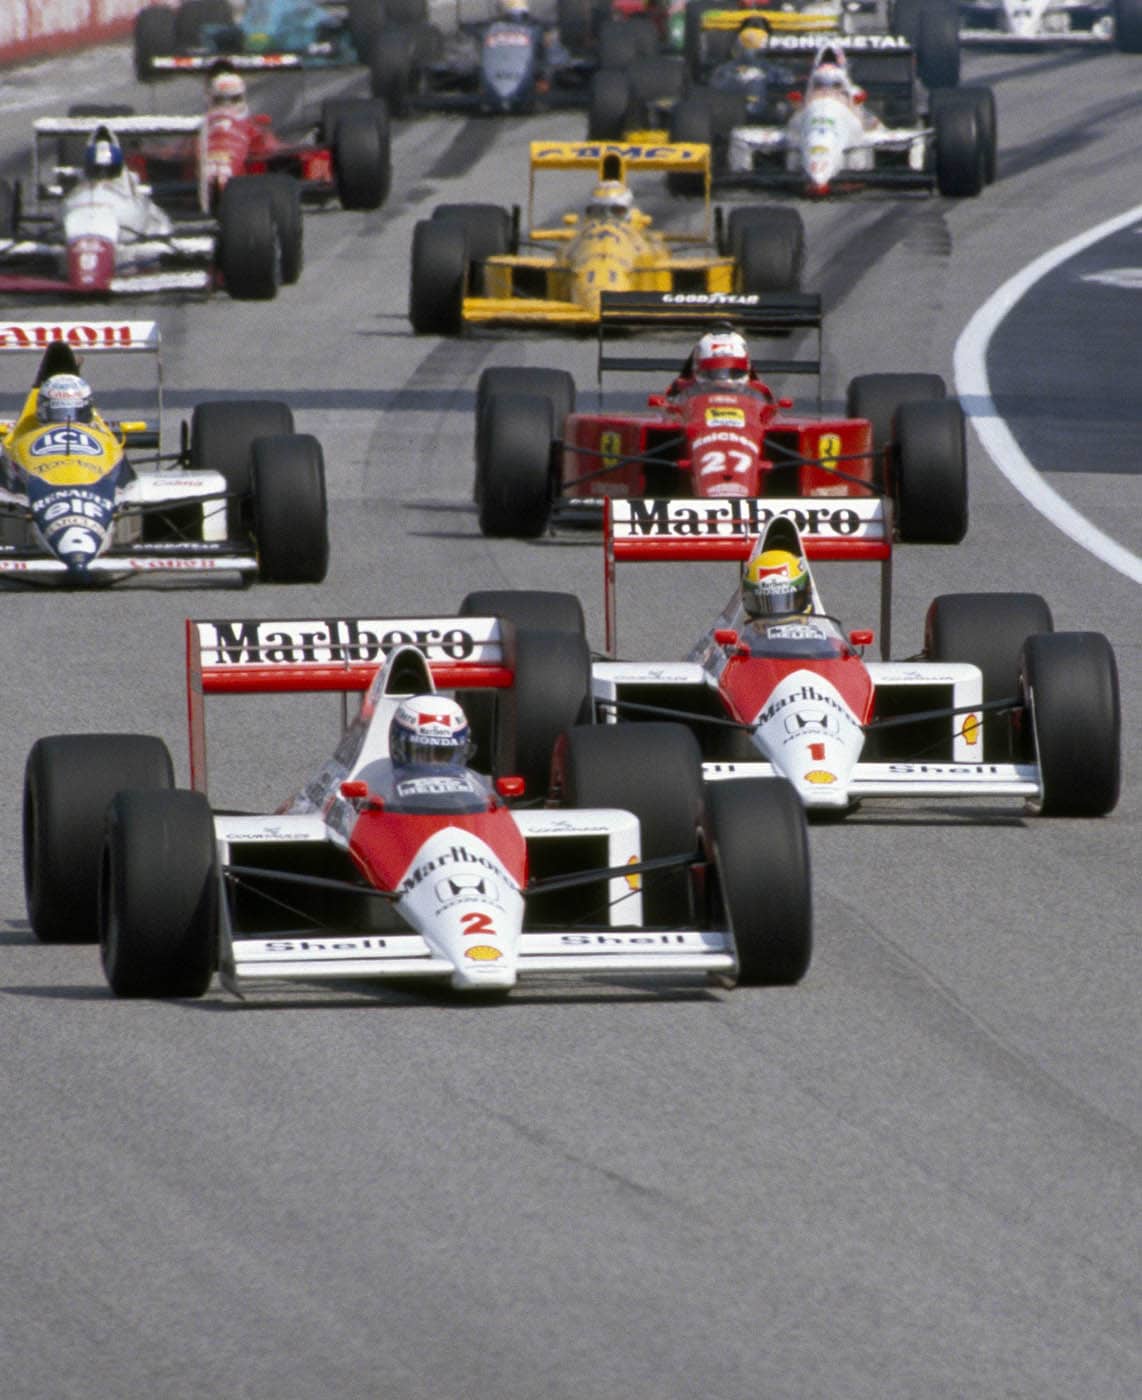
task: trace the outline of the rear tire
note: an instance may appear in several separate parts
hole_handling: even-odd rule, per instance
[[[515,627],[508,660],[514,672],[512,687],[497,692],[492,742],[494,775],[523,777],[527,794],[537,800],[547,794],[555,744],[562,731],[584,722],[590,715],[591,659],[585,637],[570,631]]]
[[[252,485],[252,445],[257,438],[294,433],[293,416],[289,406],[280,401],[245,400],[241,401],[210,401],[196,406],[192,413],[189,437],[189,470],[193,473],[216,471],[225,478],[230,498],[227,502],[227,534],[232,541],[247,535],[252,523],[250,500]]]
[[[559,738],[552,766],[553,787],[561,806],[577,808],[617,808],[632,812],[640,821],[643,860],[696,854],[702,811],[703,791],[700,748],[691,731],[679,724],[649,722],[626,725],[588,725],[571,728]],[[691,871],[685,867],[642,876],[643,923],[649,926],[676,926],[694,918]],[[606,901],[606,885],[600,888],[600,902]]]
[[[939,105],[933,115],[937,184],[940,194],[949,197],[973,197],[978,195],[986,184],[987,153],[975,106],[961,102]]]
[[[217,962],[219,895],[214,824],[206,797],[192,791],[124,792],[116,795],[107,812],[99,906],[99,932],[102,963],[111,990],[120,997],[200,997],[207,991]]]
[[[319,441],[311,435],[293,434],[258,438],[252,443],[253,526],[259,564],[259,578],[268,583],[321,583],[325,578],[329,561],[328,518],[323,455]]]
[[[1094,817],[1107,815],[1117,804],[1121,782],[1121,716],[1117,670],[1113,649],[1103,634],[1088,632],[1066,632],[1028,637],[1021,660],[1021,680],[1040,768],[1043,793],[1038,810],[1045,816]]]
[[[136,78],[139,82],[148,82],[158,77],[153,64],[156,58],[173,56],[176,46],[174,11],[161,6],[148,6],[137,14],[134,25],[134,63]]]
[[[56,735],[40,739],[32,747],[26,764],[23,805],[23,856],[26,902],[33,933],[41,943],[94,942],[98,936],[98,899],[103,825],[106,808],[119,789],[168,789],[174,786],[173,764],[165,744],[156,737],[124,734]]]
[[[893,484],[897,510],[896,526],[902,543],[949,544],[961,542],[968,527],[968,494],[964,415],[958,400],[943,400],[902,404],[896,414],[896,458]]]
[[[379,208],[387,198],[391,185],[391,149],[388,111],[382,102],[363,102],[341,113],[335,125],[332,142],[334,175],[340,203],[346,210],[371,210]]]
[[[482,418],[484,457],[479,469],[479,525],[485,535],[496,537],[534,538],[543,533],[549,524],[553,494],[552,449],[554,426],[552,401],[532,395],[511,393],[497,395],[489,401]]]
[[[391,116],[398,118],[407,115],[409,108],[409,98],[414,84],[414,37],[405,29],[385,29],[378,35],[369,52],[370,88],[373,97],[385,101]]]
[[[782,778],[720,780],[706,785],[706,848],[716,870],[720,910],[732,932],[737,950],[740,985],[785,986],[797,984],[807,972],[812,952],[812,904],[807,819],[792,784]]]
[[[597,71],[591,81],[589,96],[587,134],[588,140],[621,140],[627,128],[627,115],[631,102],[631,92],[625,71],[604,68]]]
[[[1040,595],[1027,593],[971,593],[939,595],[930,604],[925,621],[924,655],[930,661],[975,664],[981,671],[984,702],[989,702],[1018,697],[1020,684],[1020,659],[1027,637],[1054,632],[1053,620],[1048,604]],[[982,759],[987,762],[1005,762],[1032,757],[1027,745],[1019,743],[1011,714],[984,715]]]
[[[740,291],[749,294],[794,292],[800,290],[805,238],[803,222],[798,211],[784,208],[753,207],[734,211],[730,215],[728,238],[731,254],[737,262]]]
[[[178,50],[188,50],[201,46],[204,27],[211,24],[233,25],[233,13],[227,0],[182,0],[175,14],[175,43]]]
[[[873,480],[879,489],[885,489],[891,474],[887,464],[896,438],[895,420],[897,412],[902,403],[941,400],[946,399],[946,385],[940,376],[932,374],[887,373],[856,376],[849,382],[846,398],[846,417],[868,419],[871,429],[873,457]]]
[[[453,222],[431,219],[419,221],[414,228],[410,284],[409,320],[414,331],[419,334],[451,335],[460,333],[463,322],[462,313],[469,257],[465,229]]]
[[[278,230],[272,184],[265,176],[234,177],[225,185],[219,202],[217,260],[227,292],[236,300],[266,300],[274,298],[283,279],[283,251]]]
[[[671,142],[705,144],[714,150],[715,126],[713,106],[708,93],[692,92],[672,108],[669,133]],[[700,197],[706,192],[704,175],[670,171],[667,175],[667,186],[670,193],[677,196]]]
[[[959,83],[960,69],[960,49],[958,7],[943,0],[930,0],[921,9],[916,27],[914,43],[918,76],[927,88],[955,87]]]

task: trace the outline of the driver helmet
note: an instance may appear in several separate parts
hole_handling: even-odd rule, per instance
[[[500,18],[507,20],[521,20],[529,17],[529,5],[528,0],[498,0],[497,10]]]
[[[38,421],[44,424],[55,424],[67,422],[91,422],[93,414],[93,395],[89,384],[77,374],[56,374],[44,380],[38,391],[36,412]]]
[[[750,377],[751,364],[747,343],[740,334],[730,329],[705,333],[693,352],[693,373],[695,382],[740,387],[747,385]]]
[[[811,580],[805,560],[789,551],[781,549],[770,549],[759,553],[750,559],[743,573],[742,586],[742,599],[745,610],[752,618],[809,613],[812,609]]]
[[[401,702],[390,725],[389,740],[390,756],[396,765],[465,764],[474,750],[469,723],[461,706],[454,700],[435,694],[425,694],[411,697]]]
[[[839,64],[831,62],[823,62],[814,69],[810,83],[811,91],[847,91],[848,84],[845,69]]]
[[[733,47],[733,57],[748,62],[756,62],[769,42],[769,30],[767,24],[752,22],[742,27],[735,39]]]
[[[120,175],[124,167],[124,158],[122,148],[108,127],[99,127],[93,134],[84,151],[84,173],[90,180],[112,179]]]
[[[623,182],[615,180],[606,180],[597,185],[586,208],[586,218],[591,219],[615,219],[623,221],[628,220],[633,208],[633,197],[631,192]]]
[[[245,117],[248,113],[247,94],[245,80],[235,71],[219,71],[210,78],[207,91],[209,108],[213,110],[224,110],[237,117]]]

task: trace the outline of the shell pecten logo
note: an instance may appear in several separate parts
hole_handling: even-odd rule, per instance
[[[804,781],[814,784],[820,785],[831,784],[837,781],[836,775],[826,770],[820,769],[815,769],[807,772],[804,776]]]
[[[503,955],[501,950],[489,945],[476,945],[465,950],[464,957],[476,961],[493,961],[501,959]]]

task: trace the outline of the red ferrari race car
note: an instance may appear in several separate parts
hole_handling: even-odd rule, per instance
[[[577,601],[568,594],[470,594],[462,616],[447,618],[191,621],[187,623],[191,790],[174,790],[170,755],[157,737],[104,734],[54,736],[38,740],[28,758],[24,802],[24,857],[29,918],[40,941],[100,941],[106,978],[119,996],[202,996],[216,973],[235,994],[260,981],[401,978],[443,980],[461,993],[504,993],[533,974],[736,978],[745,984],[793,984],[806,972],[811,953],[811,903],[805,817],[788,782],[768,779],[702,786],[698,753],[691,736],[676,728],[575,727],[591,667]],[[205,695],[287,691],[363,692],[360,706],[306,783],[269,814],[212,811],[206,796]],[[547,807],[518,802],[533,772],[542,799],[555,737],[570,725],[561,799]],[[580,701],[552,689],[571,665],[576,671]],[[743,806],[766,817],[760,829],[741,820]]]
[[[816,502],[772,499],[760,501],[613,501],[605,522],[607,654],[616,657],[615,570],[623,560],[734,560],[745,566],[727,607],[680,662],[601,661],[592,667],[592,696],[596,717],[622,731],[629,721],[682,719],[702,745],[706,780],[777,774],[789,779],[806,809],[843,813],[867,798],[1021,798],[1042,815],[1102,817],[1116,806],[1120,784],[1121,721],[1116,662],[1108,640],[1096,632],[1055,632],[1049,606],[1038,594],[943,594],[928,607],[922,656],[891,661],[891,502],[880,500]],[[873,631],[846,631],[826,612],[809,560],[875,560],[881,567],[881,661],[864,660]]]
[[[598,371],[675,371],[668,388],[648,396],[648,411],[575,411],[576,391],[572,376],[564,370],[494,367],[484,370],[477,389],[476,487],[480,527],[487,534],[526,537],[542,534],[554,520],[597,520],[606,499],[691,496],[700,499],[750,499],[768,496],[865,499],[885,493],[895,502],[894,529],[903,542],[958,543],[967,528],[967,487],[963,412],[936,374],[860,375],[849,383],[845,417],[792,413],[792,400],[776,396],[761,375],[820,375],[821,307],[818,295],[795,293],[766,296],[677,292],[602,294]],[[607,329],[701,327],[707,330],[683,364],[675,359],[603,352]],[[815,330],[817,350],[811,358],[754,359],[741,333],[771,337]]]

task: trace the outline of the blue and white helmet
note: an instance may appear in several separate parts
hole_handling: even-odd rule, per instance
[[[101,126],[93,134],[85,149],[84,156],[84,173],[90,179],[111,179],[117,177],[124,169],[124,157],[122,147],[108,127]]]
[[[389,744],[392,761],[399,765],[424,764],[465,764],[474,750],[469,723],[461,706],[454,700],[435,694],[412,696],[400,704],[390,726]]]
[[[69,422],[91,422],[93,412],[93,395],[89,384],[77,374],[61,373],[47,378],[38,388],[36,411],[39,423],[54,424]]]

